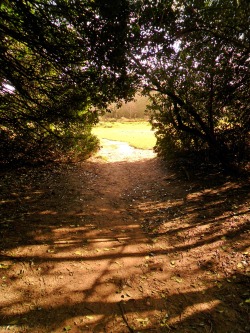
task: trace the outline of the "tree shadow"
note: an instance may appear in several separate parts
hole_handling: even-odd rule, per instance
[[[5,175],[1,182],[1,264],[0,269],[2,284],[0,288],[2,308],[0,322],[1,329],[36,332],[60,332],[69,330],[73,332],[167,332],[173,331],[186,333],[193,332],[239,333],[248,331],[249,272],[245,263],[248,259],[249,205],[249,184],[229,179],[186,181],[167,171],[165,165],[156,159],[129,163],[125,162],[95,164],[88,162],[81,166],[54,166],[52,170],[45,167],[34,170],[21,169]],[[230,260],[235,264],[235,269],[225,267]]]
[[[69,294],[64,296],[61,304],[54,305],[55,295],[46,295],[48,302],[47,306],[41,307],[35,303],[25,309],[22,305],[23,311],[21,315],[4,315],[0,321],[0,327],[20,327],[20,331],[25,327],[34,331],[38,329],[44,332],[59,331],[67,330],[67,327],[74,332],[111,332],[116,331],[115,324],[120,332],[166,332],[176,331],[181,332],[212,332],[216,333],[225,332],[247,332],[249,328],[249,314],[246,302],[247,297],[246,290],[242,288],[244,280],[245,288],[249,282],[244,275],[238,274],[234,276],[233,289],[227,279],[221,279],[216,287],[208,287],[190,292],[183,291],[176,287],[176,292],[171,294],[167,288],[156,295],[146,296],[139,298],[129,298],[125,300],[109,301],[105,300],[96,302],[92,299],[94,285],[90,291],[83,291],[80,299],[78,290],[73,291]],[[27,296],[23,295],[23,299],[12,303],[15,308],[24,301]],[[58,289],[58,297],[63,293]],[[234,310],[237,303],[237,311]]]

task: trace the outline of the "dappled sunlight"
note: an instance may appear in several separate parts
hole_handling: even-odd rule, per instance
[[[46,210],[44,211],[40,211],[39,214],[42,215],[55,215],[58,213],[56,211],[50,210]]]
[[[188,319],[200,314],[200,312],[210,312],[216,310],[216,309],[220,304],[221,302],[218,300],[212,300],[214,301],[202,302],[197,305],[199,305],[198,308],[193,304],[182,310],[181,316],[181,320],[184,321],[188,320]],[[179,315],[172,318],[168,321],[168,326],[177,325],[180,320],[180,315]],[[200,327],[204,327],[206,326],[205,323],[201,322],[200,325]],[[213,326],[211,322],[211,330]]]
[[[11,213],[2,225],[2,235],[0,271],[2,282],[0,289],[2,309],[0,323],[0,330],[10,328],[19,332],[53,332],[58,333],[70,328],[70,332],[133,332],[155,332],[174,330],[181,332],[225,332],[236,321],[246,328],[246,289],[248,274],[249,247],[248,236],[249,210],[247,205],[249,193],[247,184],[236,184],[229,182],[196,184],[188,182],[177,183],[171,175],[165,181],[166,170],[164,164],[154,158],[133,160],[103,161],[97,157],[77,166],[62,171],[50,180],[32,183],[9,201],[9,189],[2,198],[4,208]],[[241,304],[236,311],[231,304]],[[44,178],[49,179],[46,171]],[[129,154],[129,149],[122,154]]]

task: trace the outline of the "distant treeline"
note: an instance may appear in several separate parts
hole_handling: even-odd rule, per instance
[[[111,112],[107,112],[102,115],[101,120],[120,119],[124,118],[129,119],[148,119],[148,115],[146,111],[146,108],[149,103],[149,101],[147,97],[136,95],[134,100],[126,103],[123,103],[121,107],[119,107],[115,104],[110,105],[109,109],[110,111]]]

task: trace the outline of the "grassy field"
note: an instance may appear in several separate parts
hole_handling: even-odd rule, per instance
[[[103,139],[107,139],[116,141],[127,142],[132,146],[136,148],[145,149],[152,149],[156,143],[156,139],[152,130],[151,129],[151,125],[147,122],[113,122],[115,123],[108,122],[104,122],[97,125],[92,131],[98,138]]]

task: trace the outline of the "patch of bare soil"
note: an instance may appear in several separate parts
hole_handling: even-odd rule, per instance
[[[249,185],[246,181],[234,180],[218,175],[211,175],[206,178],[192,176],[187,179],[168,170],[152,151],[140,151],[120,143],[103,141],[103,148],[95,157],[84,163],[27,169],[1,173],[0,188],[1,203],[0,220],[1,251],[0,270],[0,332],[36,333],[89,332],[125,333],[129,332],[226,333],[250,332],[249,309],[250,298],[249,281],[249,224],[250,220]]]

